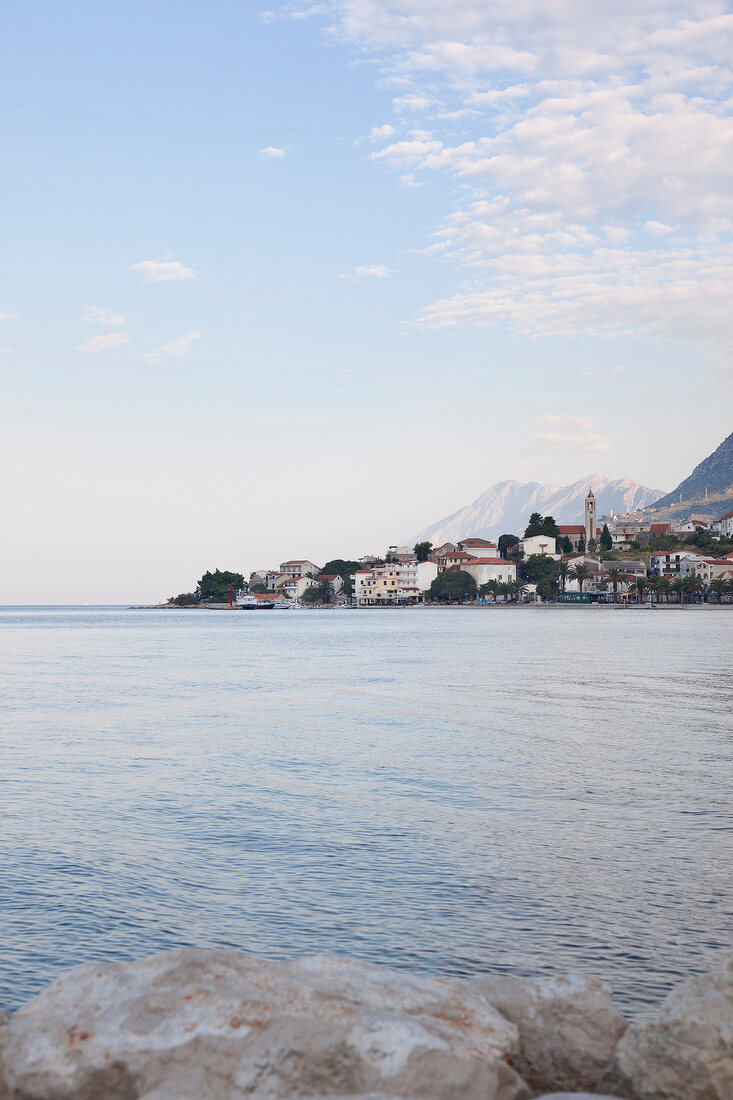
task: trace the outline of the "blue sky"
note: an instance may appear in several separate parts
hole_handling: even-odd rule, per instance
[[[251,569],[292,557],[322,558],[375,551],[455,509],[501,478],[566,483],[595,470],[669,489],[731,429],[731,227],[733,183],[733,17],[727,4],[619,3],[614,13],[564,0],[552,9],[522,0],[365,0],[261,5],[256,2],[0,2],[0,54],[3,244],[0,254],[0,360],[5,511],[0,601],[148,600],[187,588],[208,567]]]

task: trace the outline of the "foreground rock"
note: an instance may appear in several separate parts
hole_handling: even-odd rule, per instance
[[[731,1100],[733,1096],[733,954],[724,957],[711,973],[687,981],[669,995],[655,1018],[631,1026],[621,1041],[611,1070],[604,1082],[607,1091],[639,1100]]]
[[[516,1024],[519,1034],[519,1052],[513,1063],[520,1074],[533,1089],[540,1091],[555,1090],[569,1092],[593,1089],[608,1070],[620,1039],[627,1027],[627,1022],[615,1008],[609,991],[597,980],[571,975],[532,980],[503,976],[484,976],[470,980],[470,985],[482,993],[503,1015]]]
[[[7,1028],[2,1059],[5,1095],[10,1100],[226,1100],[304,1097],[355,1097],[371,1093],[422,1100],[525,1100],[531,1093],[509,1062],[518,1052],[517,1029],[467,983],[416,976],[358,962],[318,956],[288,963],[267,962],[235,951],[178,950],[136,962],[82,966],[63,976],[13,1016]]]

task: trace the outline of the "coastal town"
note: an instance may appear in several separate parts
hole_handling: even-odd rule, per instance
[[[282,608],[347,607],[357,608],[400,607],[427,604],[489,606],[516,606],[528,604],[622,605],[631,606],[730,604],[733,600],[733,510],[715,520],[694,515],[679,523],[645,521],[643,517],[597,517],[597,499],[589,488],[583,524],[556,524],[553,517],[532,513],[523,535],[505,534],[495,541],[472,535],[434,547],[429,541],[390,546],[382,556],[366,555],[357,560],[333,559],[322,566],[301,557],[284,561],[276,568],[253,571],[246,580],[242,574],[217,571],[205,574],[194,592],[171,598],[167,606],[203,606],[249,610]]]

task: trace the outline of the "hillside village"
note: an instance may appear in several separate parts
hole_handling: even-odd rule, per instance
[[[640,518],[597,519],[595,494],[589,489],[585,502],[585,523],[558,526],[552,517],[533,513],[522,536],[503,534],[497,542],[473,536],[435,546],[425,540],[413,546],[391,545],[382,557],[367,555],[358,560],[334,559],[322,566],[306,558],[283,561],[277,569],[254,571],[247,580],[235,573],[206,573],[196,592],[172,598],[169,605],[261,609],[281,607],[351,607],[364,608],[426,604],[516,605],[522,603],[611,604],[731,603],[733,596],[733,510],[715,520],[694,516],[677,525]]]

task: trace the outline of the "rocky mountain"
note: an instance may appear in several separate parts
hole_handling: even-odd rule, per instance
[[[715,500],[726,499],[733,494],[733,433],[731,433],[715,451],[698,464],[690,475],[686,478],[671,492],[651,504],[654,511],[672,508],[679,511],[680,503],[690,505],[695,504],[695,511],[703,511],[697,505]],[[717,513],[720,509],[711,504],[712,511]]]
[[[661,491],[643,486],[630,479],[612,479],[597,473],[585,477],[568,486],[533,482],[525,483],[509,480],[494,484],[471,503],[448,516],[426,527],[408,541],[411,546],[417,540],[428,539],[436,545],[469,536],[496,538],[503,533],[522,534],[533,511],[553,516],[557,522],[567,524],[583,522],[585,498],[590,486],[597,497],[597,516],[634,511],[645,507],[661,496]]]

